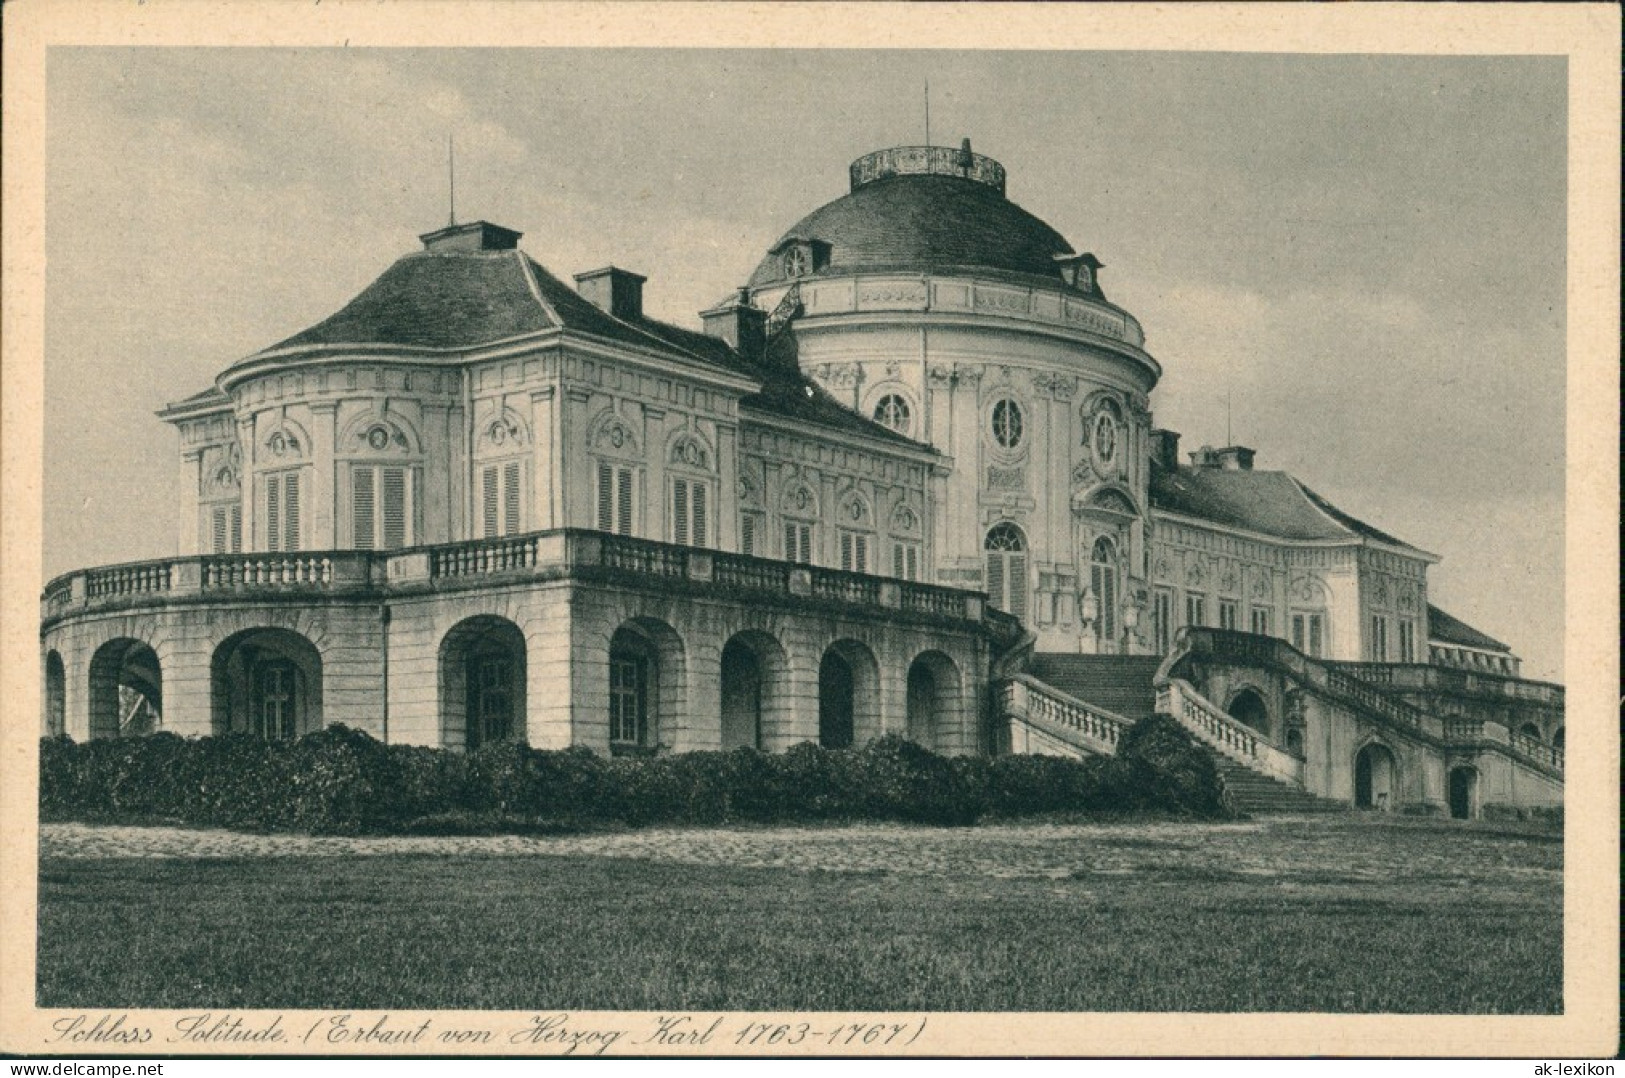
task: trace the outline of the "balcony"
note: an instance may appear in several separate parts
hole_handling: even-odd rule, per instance
[[[53,579],[42,592],[41,617],[46,624],[77,614],[223,600],[329,596],[376,602],[398,595],[503,585],[532,580],[578,578],[637,584],[663,582],[751,599],[790,598],[822,605],[896,612],[915,617],[981,622],[987,609],[982,593],[590,531],[564,529],[523,535],[383,552],[353,550],[285,553],[258,553],[172,558],[76,571]]]

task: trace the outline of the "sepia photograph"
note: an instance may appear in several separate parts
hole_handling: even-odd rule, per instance
[[[1569,1015],[1618,986],[1573,948],[1617,885],[1617,733],[1603,692],[1577,698],[1578,781],[1567,768],[1570,679],[1617,680],[1617,547],[1601,548],[1617,518],[1617,310],[1575,316],[1576,243],[1602,239],[1617,300],[1618,176],[1577,175],[1574,58],[1551,48],[1127,47],[1087,33],[1078,12],[1024,10],[1020,33],[797,43],[784,11],[771,38],[649,40],[654,23],[565,42],[546,19],[572,5],[513,4],[478,43],[417,33],[350,40],[344,4],[312,33],[162,42],[98,33],[39,49],[37,169],[36,338],[12,337],[5,377],[33,371],[37,516],[8,530],[7,635],[9,726],[8,864],[21,867],[32,932],[8,943],[6,1048],[29,1053],[728,1055],[1091,1054],[1086,1015],[1277,1016],[1299,1034],[1258,1051],[1309,1051],[1316,1017]],[[1608,230],[1576,235],[1578,179],[1613,185]],[[1426,1053],[1425,1034],[1355,1040],[1345,1054]],[[1591,452],[1601,495],[1576,516],[1573,480]],[[1597,1023],[1547,1031],[1611,1053]],[[1618,100],[1600,130],[1618,156]]]

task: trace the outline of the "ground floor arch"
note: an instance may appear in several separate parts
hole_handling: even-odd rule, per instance
[[[127,736],[139,736],[155,732],[162,727],[162,670],[156,651],[144,641],[120,636],[101,644],[92,656],[89,669],[89,737],[93,739]]]
[[[724,646],[720,658],[720,745],[725,750],[742,747],[761,748],[765,745],[765,731],[786,708],[788,664],[783,647],[775,637],[761,630],[748,630],[732,636]]]
[[[1373,742],[1363,747],[1355,757],[1355,803],[1357,807],[1387,811],[1393,809],[1397,783],[1397,767],[1393,753],[1384,744]]]
[[[622,623],[610,637],[608,654],[609,676],[608,695],[609,745],[612,752],[654,751],[663,744],[669,745],[673,731],[669,729],[683,715],[687,697],[686,652],[681,638],[670,625],[654,617],[639,616]]]
[[[848,639],[835,642],[826,649],[820,662],[818,685],[819,716],[818,743],[827,748],[848,748],[879,735],[880,720],[880,689],[878,664],[872,651],[863,643]]]
[[[1565,734],[1564,727],[1560,726],[1554,731],[1552,738],[1552,743],[1553,747],[1561,751],[1565,746]]]
[[[1464,765],[1451,768],[1448,775],[1448,806],[1450,816],[1455,819],[1473,819],[1477,815],[1479,775],[1476,769]]]
[[[1537,724],[1531,722],[1527,722],[1520,725],[1516,731],[1518,735],[1538,742],[1543,741],[1540,729]]]
[[[44,736],[55,737],[64,735],[66,731],[66,671],[61,655],[54,649],[47,651],[44,663],[44,731]]]
[[[960,671],[952,659],[941,651],[932,650],[915,657],[908,670],[906,693],[906,736],[920,745],[938,752],[947,751],[951,746],[954,731],[963,721],[963,691]]]
[[[1271,736],[1272,726],[1269,709],[1262,695],[1258,690],[1248,687],[1240,690],[1233,695],[1226,709],[1230,716],[1267,737]]]
[[[284,628],[261,627],[243,630],[225,639],[214,649],[210,671],[211,701],[211,729],[216,734],[245,733],[269,739],[292,739],[322,728],[323,664],[321,654],[313,643],[300,633]]]
[[[526,639],[519,627],[507,619],[489,614],[466,618],[451,629],[441,642],[438,659],[442,745],[473,750],[487,743],[525,739],[526,699]]]

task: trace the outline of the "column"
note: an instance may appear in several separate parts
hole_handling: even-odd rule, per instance
[[[555,388],[549,386],[531,391],[533,445],[532,476],[532,525],[539,530],[549,530],[561,527],[559,496],[556,462],[562,459],[556,449]]]
[[[179,555],[183,557],[199,554],[200,550],[199,493],[201,481],[201,460],[205,452],[201,448],[182,451],[178,486],[179,500],[178,540],[177,549]]]
[[[309,499],[312,511],[311,520],[310,548],[314,550],[332,550],[338,547],[335,518],[337,514],[336,499],[337,494],[335,453],[337,404],[333,402],[311,403],[312,422],[311,437],[311,489]]]

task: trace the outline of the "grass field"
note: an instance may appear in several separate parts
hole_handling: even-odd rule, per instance
[[[640,832],[591,840],[538,840],[516,853],[512,843],[472,840],[343,846],[305,839],[231,857],[233,837],[208,836],[216,857],[116,856],[141,842],[84,828],[42,842],[38,1000],[49,1007],[863,1010],[1228,1011],[1551,1013],[1561,1010],[1561,841],[1554,832],[1351,814],[1227,824],[1145,823],[986,826],[955,830],[897,827]]]

